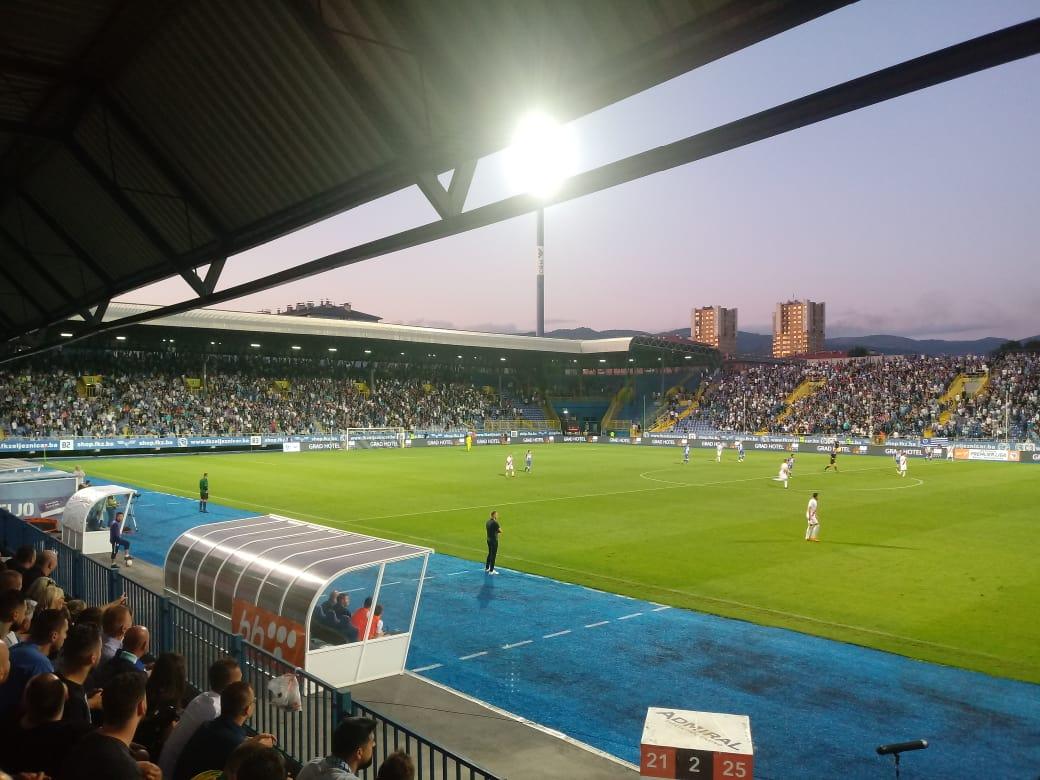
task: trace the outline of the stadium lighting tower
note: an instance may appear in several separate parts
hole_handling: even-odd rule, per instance
[[[542,202],[551,198],[558,190],[565,179],[574,172],[576,158],[573,132],[543,113],[533,113],[524,117],[519,123],[511,145],[507,150],[506,160],[513,183],[522,191],[527,192]],[[540,206],[537,211],[536,246],[536,288],[537,292],[536,335],[544,337],[544,209]]]

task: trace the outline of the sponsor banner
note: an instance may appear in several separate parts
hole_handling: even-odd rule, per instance
[[[553,443],[559,441],[561,437],[548,434],[541,435],[521,435],[516,439],[521,443]]]
[[[282,447],[282,451],[285,453],[297,453],[301,452],[301,442],[283,442]]]
[[[241,599],[234,599],[232,607],[232,626],[234,631],[248,642],[265,650],[289,664],[301,668],[304,664],[307,640],[304,628],[301,624],[287,619]]]
[[[249,438],[249,443],[251,447],[255,447],[262,446],[262,436],[258,435],[251,435]]]
[[[1034,452],[1036,451],[1028,453],[1028,458],[1026,453],[1021,453],[1021,462],[1040,463],[1040,452]]]
[[[69,499],[76,491],[76,479],[69,474],[68,478],[29,480],[22,482],[6,482],[2,487],[2,498],[0,498],[0,507],[21,518],[48,516],[56,514],[62,511]]]
[[[976,448],[954,447],[954,459],[959,460],[993,461],[1002,462],[1020,462],[1020,454],[1018,451],[1008,450],[982,449]]]
[[[300,451],[306,452],[311,451],[330,451],[341,450],[343,447],[343,443],[339,441],[305,441],[301,442],[297,442]]]

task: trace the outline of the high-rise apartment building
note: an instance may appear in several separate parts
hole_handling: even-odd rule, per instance
[[[773,316],[773,340],[772,353],[773,357],[784,357],[825,351],[825,304],[804,300],[778,303]]]
[[[732,355],[736,353],[737,322],[737,309],[729,309],[717,306],[693,308],[691,319],[691,339],[696,342],[712,346],[725,355]]]

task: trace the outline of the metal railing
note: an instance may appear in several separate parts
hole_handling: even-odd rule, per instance
[[[150,629],[153,653],[176,652],[185,658],[188,684],[198,691],[208,690],[208,668],[220,657],[229,656],[237,659],[245,680],[252,685],[257,702],[249,728],[276,736],[279,748],[296,767],[315,757],[330,755],[335,725],[348,715],[363,715],[377,720],[377,741],[383,745],[372,768],[361,777],[373,778],[379,762],[395,749],[407,750],[417,764],[417,777],[423,780],[498,780],[494,775],[363,704],[353,702],[347,689],[337,689],[214,624],[195,615],[169,599],[67,545],[45,532],[12,516],[0,519],[0,540],[8,551],[24,545],[57,551],[59,565],[51,576],[67,595],[100,607],[124,595],[137,623]],[[268,683],[285,675],[294,675],[300,688],[301,708],[293,713],[280,706]]]

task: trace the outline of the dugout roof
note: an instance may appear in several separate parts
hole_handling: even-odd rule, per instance
[[[275,515],[267,515],[200,526],[181,534],[170,548],[164,565],[166,589],[196,604],[228,617],[232,615],[233,601],[240,599],[306,627],[317,598],[342,575],[352,571],[431,554],[430,549],[333,529]]]
[[[220,2],[93,0],[13,0],[0,6],[0,360],[53,346],[69,317],[78,319],[77,335],[122,327],[102,320],[111,298],[150,283],[179,275],[197,296],[166,309],[167,314],[226,301],[310,275],[527,213],[542,205],[526,195],[467,210],[464,203],[478,158],[505,147],[519,114],[536,105],[565,121],[583,115],[845,5],[851,0],[443,0],[227,0]],[[564,201],[1040,51],[1040,19],[974,39],[573,177],[551,202]],[[227,287],[220,284],[226,258],[336,213],[412,186],[420,189],[440,219],[410,230],[345,249],[272,275]],[[436,178],[447,170],[455,173],[447,189]]]

